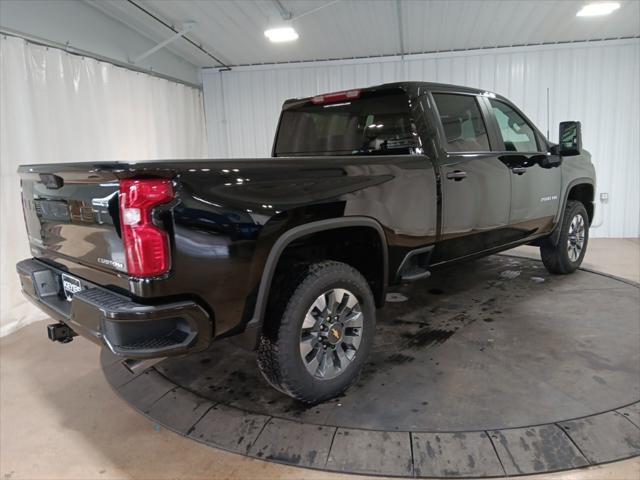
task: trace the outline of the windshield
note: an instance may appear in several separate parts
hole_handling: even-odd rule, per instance
[[[316,105],[309,103],[283,111],[281,118],[274,151],[275,156],[326,155],[361,155],[404,154],[413,153],[414,148],[420,146],[414,123],[410,115],[409,99],[405,92],[396,92],[389,93],[364,93],[361,99],[337,103]]]

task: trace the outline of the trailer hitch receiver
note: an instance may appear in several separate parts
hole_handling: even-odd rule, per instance
[[[51,341],[63,343],[68,343],[72,341],[73,337],[77,335],[69,326],[61,322],[57,323],[47,325],[47,330],[48,336]]]

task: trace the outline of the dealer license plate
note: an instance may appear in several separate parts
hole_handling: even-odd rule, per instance
[[[74,294],[79,292],[82,290],[82,286],[80,280],[76,278],[66,274],[62,274],[61,277],[63,289],[64,294],[67,300],[67,301],[71,301]]]

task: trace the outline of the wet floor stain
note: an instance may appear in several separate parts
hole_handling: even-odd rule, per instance
[[[502,272],[501,272],[499,276],[502,279],[513,280],[520,276],[521,272],[522,271],[516,270],[506,270]]]
[[[408,348],[423,349],[435,345],[441,344],[448,340],[455,332],[455,330],[448,330],[432,329],[428,327],[424,327],[414,334],[406,333],[402,335],[406,340],[406,344]]]
[[[408,355],[407,355],[400,353],[394,353],[396,354],[389,355],[386,360],[391,363],[395,364],[400,365],[411,362],[415,360],[415,357]]]
[[[593,380],[602,385],[606,385],[606,383],[605,379],[598,375],[593,375],[592,378]]]
[[[374,347],[361,375],[341,398],[310,407],[292,400],[268,385],[257,370],[255,354],[241,350],[227,342],[216,343],[209,351],[165,361],[157,368],[170,378],[178,378],[183,387],[231,407],[289,418],[296,421],[331,422],[338,418],[353,426],[357,418],[376,426],[392,418],[403,430],[418,422],[438,425],[439,419],[423,413],[401,416],[399,412],[410,412],[414,409],[426,410],[420,403],[429,401],[429,411],[447,411],[448,404],[440,399],[453,384],[448,380],[476,374],[483,377],[486,385],[492,385],[494,374],[508,369],[503,356],[515,348],[514,344],[530,342],[529,334],[543,347],[558,338],[570,346],[553,352],[559,358],[567,351],[584,368],[577,373],[590,388],[616,388],[620,383],[614,375],[637,373],[637,367],[616,362],[596,344],[575,345],[575,336],[563,336],[558,321],[546,322],[530,311],[535,304],[547,308],[559,288],[563,293],[570,281],[580,280],[582,272],[568,278],[549,276],[532,261],[524,261],[517,266],[500,257],[492,257],[459,267],[435,272],[430,279],[394,287],[394,292],[407,297],[408,301],[389,304],[377,313]],[[500,279],[500,273],[509,270],[522,272],[515,280]],[[506,415],[518,408],[509,406],[494,423],[500,425]],[[363,404],[380,405],[380,412],[373,406],[370,414],[358,408]],[[603,281],[599,277],[584,273],[599,288]],[[578,383],[566,385],[566,390],[581,392]],[[449,412],[449,418],[465,416],[459,409]],[[470,361],[465,361],[466,353],[478,355]],[[532,376],[544,376],[544,372],[533,369]],[[547,336],[546,331],[560,332],[559,336]],[[564,318],[560,312],[560,317],[571,325],[572,317]],[[598,329],[594,340],[605,335]],[[481,399],[481,389],[473,395]],[[521,324],[522,329],[516,331],[513,326]],[[545,281],[537,284],[535,277]]]

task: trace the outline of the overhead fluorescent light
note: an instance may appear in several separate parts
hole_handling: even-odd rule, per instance
[[[611,13],[619,8],[620,8],[620,4],[616,2],[599,2],[585,5],[581,10],[577,12],[576,16],[581,17],[597,16],[606,15]]]
[[[287,42],[296,40],[300,37],[293,27],[280,27],[269,29],[264,31],[264,35],[272,42],[277,43]]]

